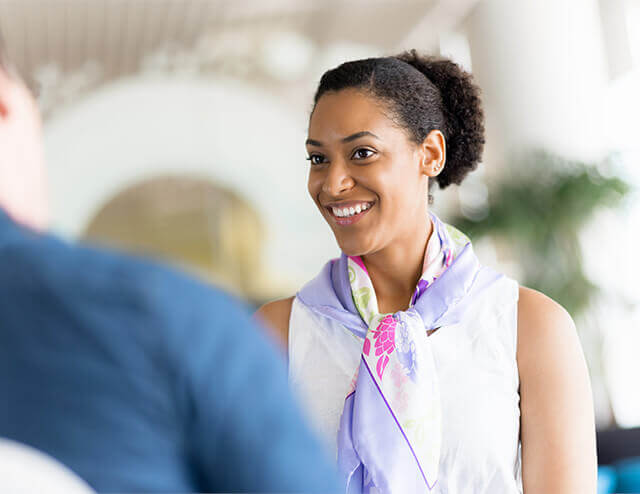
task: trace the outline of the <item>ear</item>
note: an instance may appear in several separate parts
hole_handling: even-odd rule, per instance
[[[429,177],[435,177],[441,173],[444,168],[446,159],[446,143],[445,138],[440,130],[432,130],[424,140],[420,147],[422,158],[421,168],[423,173]]]

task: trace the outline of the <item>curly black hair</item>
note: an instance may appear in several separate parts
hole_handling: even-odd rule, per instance
[[[420,144],[432,130],[440,130],[446,139],[446,166],[436,179],[439,187],[444,188],[453,183],[460,184],[467,174],[476,168],[481,158],[484,145],[484,118],[479,87],[474,83],[472,75],[447,58],[420,55],[415,49],[395,56],[365,59],[347,62],[326,72],[322,77],[314,98],[314,107],[324,93],[350,88],[363,89],[385,102],[393,119],[406,130],[411,140]]]

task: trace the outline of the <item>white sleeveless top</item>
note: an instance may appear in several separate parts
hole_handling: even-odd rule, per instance
[[[480,292],[459,324],[442,327],[430,336],[440,387],[443,423],[441,456],[437,483],[431,494],[480,493],[522,493],[519,434],[520,416],[519,378],[516,358],[518,283],[507,278],[503,278],[488,289]],[[291,385],[307,410],[313,425],[333,453],[337,454],[337,434],[344,403],[359,363],[363,340],[342,325],[311,311],[295,297],[292,307],[289,329],[289,376]]]

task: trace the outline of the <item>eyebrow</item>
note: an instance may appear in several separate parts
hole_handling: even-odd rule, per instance
[[[362,131],[353,134],[342,139],[342,143],[347,143],[355,140],[365,136],[370,136],[376,139],[380,139],[379,137],[372,133],[368,131]],[[322,147],[323,145],[321,142],[313,139],[307,139],[305,144],[318,147]]]

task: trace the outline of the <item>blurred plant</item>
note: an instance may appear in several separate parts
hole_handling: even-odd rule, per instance
[[[510,167],[513,171],[508,179],[492,187],[490,196],[483,209],[453,218],[451,222],[473,239],[488,236],[497,241],[505,241],[515,253],[523,272],[522,284],[543,292],[561,304],[574,316],[580,314],[589,304],[598,289],[584,274],[579,239],[580,231],[599,208],[617,206],[630,189],[629,185],[619,178],[602,173],[611,166],[610,159],[597,165],[576,161],[571,161],[544,151],[534,151],[514,159]]]

